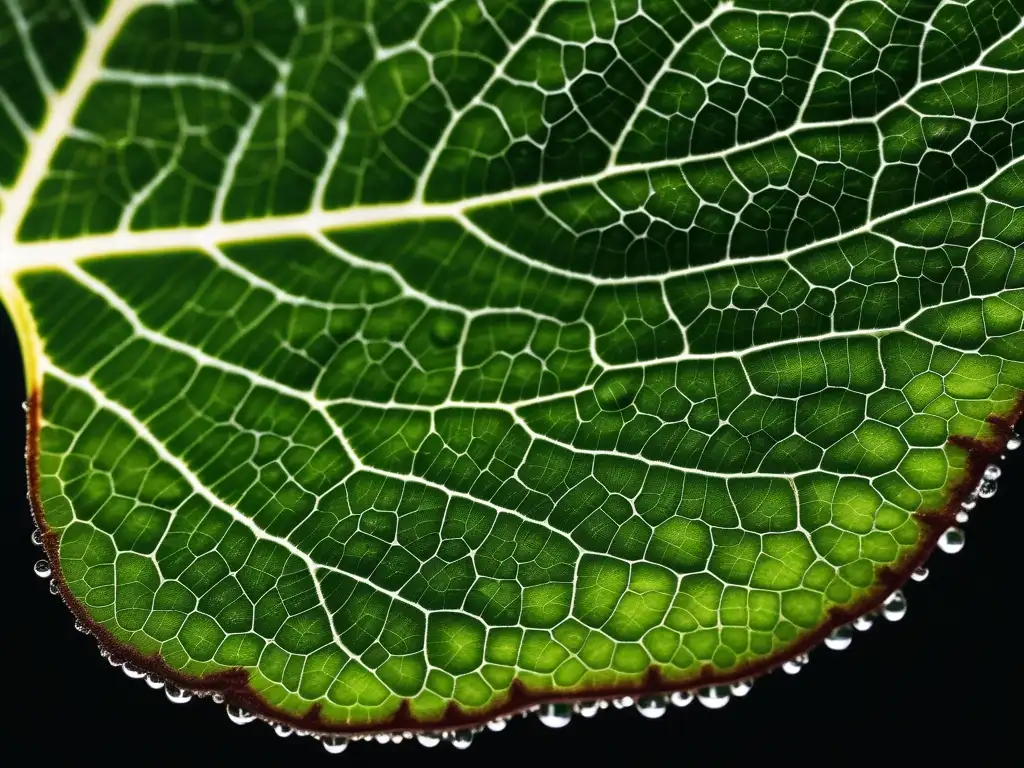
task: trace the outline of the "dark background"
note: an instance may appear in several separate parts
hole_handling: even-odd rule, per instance
[[[207,700],[172,706],[162,694],[112,668],[99,654],[92,638],[74,631],[71,614],[31,568],[42,552],[29,541],[33,526],[25,496],[23,378],[17,343],[9,319],[0,311],[0,359],[5,360],[0,401],[0,464],[3,468],[3,563],[13,571],[4,594],[8,602],[3,634],[7,651],[2,751],[19,763],[38,760],[57,766],[83,759],[117,765],[131,761],[141,765],[321,763],[372,765],[378,761],[467,766],[489,761],[607,765],[613,762],[658,762],[666,765],[749,765],[756,761],[869,765],[933,759],[943,766],[961,758],[979,764],[1015,762],[1019,729],[1020,630],[1013,630],[1020,613],[1010,572],[1020,573],[1024,448],[1006,459],[998,496],[979,504],[966,528],[967,547],[955,557],[936,551],[927,582],[907,584],[909,615],[896,625],[880,620],[842,653],[819,649],[798,677],[774,673],[760,680],[749,695],[716,712],[695,703],[682,710],[671,708],[663,719],[648,722],[632,710],[603,712],[590,721],[578,717],[563,730],[550,730],[531,717],[512,721],[503,733],[483,732],[464,753],[446,744],[428,750],[412,742],[400,745],[354,744],[342,755],[329,755],[311,738],[279,738],[265,724],[232,725],[221,707]]]

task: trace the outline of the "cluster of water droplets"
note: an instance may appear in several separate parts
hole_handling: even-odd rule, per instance
[[[603,710],[634,708],[643,718],[656,719],[665,715],[671,707],[684,708],[695,700],[708,709],[722,709],[731,699],[745,696],[752,690],[753,679],[743,679],[730,683],[702,687],[693,692],[683,691],[639,697],[624,696],[571,703],[558,702],[532,706],[518,714],[524,717],[534,714],[546,727],[562,728],[570,723],[574,715],[590,719]],[[513,715],[499,717],[483,725],[455,730],[414,733],[410,731],[346,736],[323,734],[295,729],[287,724],[271,721],[231,704],[226,704],[227,715],[231,722],[242,726],[263,718],[280,738],[295,735],[310,736],[318,740],[329,754],[337,754],[345,751],[350,741],[374,741],[383,744],[415,740],[424,747],[435,747],[446,741],[457,749],[467,749],[472,743],[475,735],[485,730],[499,732],[504,730]],[[838,652],[851,646],[856,631],[865,631],[872,628],[878,615],[891,622],[899,621],[906,615],[908,606],[903,590],[898,588],[888,596],[880,607],[834,629],[824,640],[824,647]],[[150,688],[162,690],[171,703],[182,704],[192,700],[194,693],[142,670],[101,648],[101,653],[114,666],[120,667],[129,678],[144,680]],[[1002,471],[998,464],[992,463],[986,466],[977,485],[962,502],[955,516],[957,525],[966,524],[979,499],[989,499],[996,494]],[[938,548],[953,555],[965,546],[965,537],[961,528],[954,524],[939,537]],[[48,579],[51,593],[60,594],[49,559],[44,558],[34,564],[34,573],[41,578]],[[781,670],[790,675],[798,674],[811,661],[807,652],[783,662]],[[910,575],[913,582],[922,582],[928,577],[929,569],[920,564]],[[1014,432],[1004,445],[1007,451],[1017,450],[1022,444],[1021,437]],[[43,536],[38,528],[32,531],[32,544],[43,546]],[[222,694],[199,693],[219,704],[225,704]],[[88,635],[89,628],[76,618],[75,628]]]

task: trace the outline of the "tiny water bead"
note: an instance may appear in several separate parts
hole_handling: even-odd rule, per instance
[[[581,716],[588,719],[596,716],[601,709],[601,702],[593,701],[592,702],[578,703],[575,708],[577,713]]]
[[[561,728],[567,725],[571,721],[572,709],[569,704],[547,704],[542,706],[538,712],[538,719],[545,725],[552,728]]]
[[[742,680],[735,682],[730,685],[731,694],[738,697],[743,697],[749,694],[753,686],[753,680],[747,679],[749,680]]]
[[[965,524],[969,521],[970,517],[968,512],[962,509],[956,513],[955,517],[955,521],[959,524]]]
[[[1022,442],[1021,438],[1017,433],[1013,433],[1007,441],[1005,448],[1009,451],[1014,451],[1020,448]]]
[[[798,674],[809,662],[809,658],[806,654],[802,654],[791,659],[785,662],[782,666],[783,671],[788,674],[793,675]]]
[[[458,749],[463,750],[467,749],[472,743],[475,734],[469,729],[453,732],[450,737],[450,741],[453,746]]]
[[[345,751],[348,745],[348,741],[346,738],[337,736],[329,736],[321,738],[321,743],[326,752],[333,754],[339,754]]]
[[[915,568],[911,575],[911,579],[916,582],[924,582],[928,577],[930,572],[928,568],[922,565]]]
[[[728,704],[730,697],[730,692],[728,686],[710,686],[710,687],[699,690],[696,697],[701,704],[710,709],[720,709]]]
[[[60,590],[58,585],[55,580],[51,579],[48,586],[49,591],[51,595],[58,595]]]
[[[500,732],[506,729],[507,725],[507,720],[501,718],[489,721],[486,725],[487,729],[493,732]]]
[[[985,469],[983,473],[984,480],[995,481],[1001,477],[1002,472],[1001,468],[995,464],[989,464]]]
[[[74,628],[79,632],[85,634],[90,634],[91,632],[88,626],[87,627],[84,623],[77,619],[75,619],[74,624]]]
[[[886,599],[883,605],[882,612],[883,617],[889,621],[893,622],[901,620],[907,613],[908,606],[905,596],[901,590],[896,590]]]
[[[391,742],[391,738],[390,734],[386,733],[378,733],[373,736],[375,741],[380,744],[387,744]]]
[[[639,714],[648,719],[656,719],[661,717],[667,712],[667,701],[662,697],[645,697],[638,700],[636,704],[636,708]]]
[[[189,702],[193,697],[191,692],[170,684],[165,684],[164,691],[167,698],[171,703],[178,704],[184,704]]]
[[[34,528],[31,534],[31,541],[33,545],[38,546],[43,546],[43,540],[42,533],[39,528]]]
[[[681,692],[677,691],[672,693],[670,697],[670,702],[677,707],[685,707],[692,703],[694,699],[694,695],[689,692]]]
[[[969,512],[975,509],[977,505],[977,496],[972,493],[968,498],[963,501],[960,505],[962,509]]]
[[[35,575],[41,578],[48,578],[51,576],[52,570],[51,566],[48,560],[44,559],[39,559],[34,565],[34,571]]]
[[[431,748],[436,746],[440,743],[441,739],[440,735],[436,733],[431,733],[420,733],[415,736],[419,744],[425,747]]]
[[[824,642],[827,648],[838,651],[845,650],[852,644],[854,631],[851,625],[844,625],[834,629]]]
[[[944,552],[950,554],[955,554],[961,551],[965,545],[965,535],[961,529],[954,527],[950,527],[941,535],[938,541],[938,547]]]
[[[234,706],[228,705],[226,708],[227,715],[230,720],[237,725],[245,725],[253,722],[256,718],[256,716],[245,710]]]
[[[617,709],[625,709],[633,705],[634,702],[632,697],[625,696],[615,699],[613,699],[612,702],[613,707]]]
[[[278,737],[286,738],[294,734],[293,728],[283,723],[275,723],[271,726]]]

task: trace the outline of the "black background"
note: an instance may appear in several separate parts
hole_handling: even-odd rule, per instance
[[[1013,693],[1021,675],[1018,585],[1008,575],[1020,572],[1024,448],[1006,459],[998,496],[979,504],[966,528],[967,547],[955,557],[935,551],[928,580],[906,586],[910,612],[896,625],[880,620],[842,653],[819,649],[796,678],[778,672],[761,679],[745,699],[735,699],[721,711],[708,711],[695,702],[656,721],[643,720],[635,711],[605,711],[591,721],[577,717],[563,730],[549,730],[532,718],[517,718],[501,733],[483,732],[464,753],[444,744],[429,750],[411,742],[400,745],[354,744],[342,755],[329,755],[311,738],[279,738],[265,724],[232,725],[221,707],[206,700],[176,706],[138,680],[131,680],[100,657],[93,639],[75,631],[70,613],[31,570],[41,551],[29,542],[33,525],[25,496],[23,378],[14,330],[0,311],[0,359],[5,360],[0,413],[4,505],[3,562],[13,573],[5,583],[5,711],[1,754],[58,766],[74,761],[145,765],[321,763],[371,765],[378,761],[469,766],[494,761],[545,764],[659,763],[663,765],[749,765],[756,761],[877,765],[934,758],[942,766],[965,758],[976,764],[1013,764],[1018,760],[1019,698]]]

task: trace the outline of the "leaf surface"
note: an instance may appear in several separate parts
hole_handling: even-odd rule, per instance
[[[953,2],[741,0],[735,3],[529,0],[190,2],[4,0],[0,7],[0,236],[3,298],[20,334],[32,400],[28,459],[36,510],[64,596],[106,645],[158,674],[324,731],[477,721],[536,699],[685,688],[754,674],[802,651],[833,627],[876,605],[931,548],[978,471],[971,452],[999,443],[1024,391],[1024,94],[1022,5],[1014,0]]]

